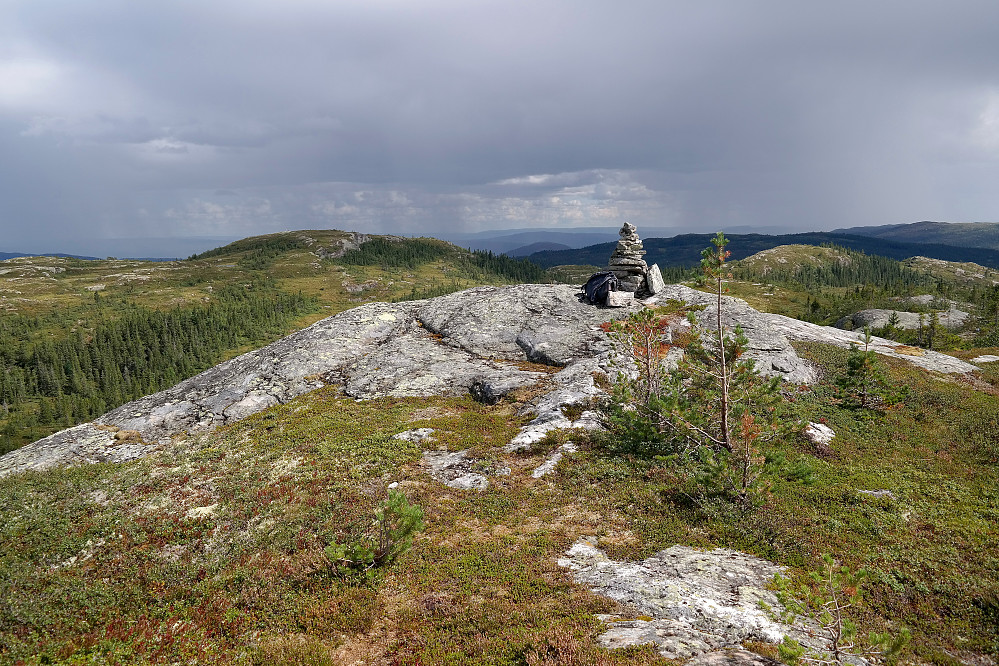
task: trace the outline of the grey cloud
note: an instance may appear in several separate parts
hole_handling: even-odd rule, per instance
[[[810,228],[929,219],[999,219],[999,204],[991,193],[999,170],[999,4],[979,0],[804,3],[794,0],[692,2],[543,0],[533,3],[440,1],[136,3],[119,0],[67,3],[55,0],[15,0],[0,30],[0,64],[30,57],[47,84],[24,78],[21,91],[0,99],[0,146],[13,146],[15,179],[0,184],[0,225],[25,217],[105,231],[167,227],[186,234],[200,228],[239,234],[323,224],[415,233],[467,227],[608,224],[627,217],[652,226],[775,225]]]

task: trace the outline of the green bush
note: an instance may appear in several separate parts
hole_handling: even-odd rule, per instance
[[[704,343],[691,307],[681,302],[671,302],[661,309],[640,311],[611,326],[612,340],[629,367],[619,374],[607,411],[607,420],[614,433],[646,453],[675,455],[681,465],[689,465],[701,495],[725,496],[745,508],[755,503],[759,494],[757,486],[766,462],[761,448],[776,439],[785,437],[799,426],[793,420],[782,418],[779,377],[763,378],[755,368],[754,361],[743,357],[748,340],[738,325],[731,334],[723,329],[723,280],[726,276],[727,240],[720,232],[703,254],[702,266],[706,277],[713,284],[718,305],[713,338]],[[675,342],[669,326],[685,314],[690,322],[690,333],[678,334]],[[674,369],[668,369],[667,356],[674,345],[684,350]]]

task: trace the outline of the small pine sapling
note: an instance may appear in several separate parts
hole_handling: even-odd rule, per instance
[[[726,361],[726,341],[722,325],[722,293],[728,290],[723,287],[723,279],[731,276],[726,269],[726,261],[731,256],[731,252],[725,249],[729,241],[722,232],[718,232],[712,240],[713,248],[707,248],[702,251],[701,267],[704,274],[707,279],[714,282],[717,302],[716,318],[717,344],[717,352],[719,356],[719,385],[721,392],[721,406],[720,421],[723,446],[730,451],[732,450],[729,433],[729,402],[728,398],[729,386],[728,365]]]
[[[799,428],[798,424],[780,419],[780,378],[765,378],[756,370],[754,361],[743,357],[748,341],[742,329],[736,325],[733,336],[724,329],[724,278],[728,276],[726,262],[730,254],[725,248],[728,241],[721,232],[712,241],[714,247],[704,250],[702,266],[705,277],[713,282],[716,305],[714,339],[704,342],[698,329],[693,307],[672,301],[665,310],[639,312],[611,328],[613,337],[632,365],[630,374],[620,373],[608,410],[610,426],[624,438],[650,449],[653,442],[660,451],[686,456],[699,462],[698,479],[703,486],[723,492],[744,507],[752,505],[765,460],[760,447]],[[691,327],[684,335],[683,354],[674,369],[668,370],[664,361],[673,342],[668,328],[684,313]]]
[[[683,333],[675,340],[671,329],[693,308],[682,302],[672,300],[660,307],[643,309],[607,326],[615,352],[615,363],[619,368],[610,399],[604,409],[606,424],[616,435],[619,442],[647,452],[662,452],[673,447],[669,437],[663,437],[670,432],[666,415],[674,408],[675,392],[670,385],[671,377],[667,362],[671,349],[685,342]]]
[[[683,359],[673,374],[674,385],[682,385],[683,392],[674,412],[674,427],[698,444],[702,467],[700,477],[701,485],[722,492],[744,508],[752,506],[764,488],[756,486],[764,470],[765,458],[762,451],[769,443],[788,436],[801,426],[781,413],[781,380],[777,377],[764,377],[755,369],[755,361],[743,357],[748,341],[741,327],[737,326],[732,336],[723,335],[724,355],[715,348],[706,348],[695,332]],[[728,380],[723,389],[722,377]]]
[[[414,534],[423,529],[423,511],[420,506],[411,504],[403,493],[394,489],[390,489],[386,500],[376,509],[373,520],[368,531],[346,544],[331,543],[325,550],[326,557],[338,567],[364,572],[390,562],[411,547]]]
[[[804,584],[794,592],[789,580],[779,575],[774,579],[778,599],[787,611],[777,619],[789,624],[802,617],[819,627],[818,635],[825,643],[825,651],[810,649],[787,636],[779,648],[781,660],[792,666],[802,663],[843,666],[848,657],[873,657],[888,659],[896,656],[910,639],[910,632],[904,628],[896,634],[871,632],[864,641],[859,639],[856,624],[848,617],[848,610],[860,602],[863,583],[868,579],[868,572],[863,569],[853,570],[838,563],[830,554],[823,554],[820,569],[811,573],[811,584]]]

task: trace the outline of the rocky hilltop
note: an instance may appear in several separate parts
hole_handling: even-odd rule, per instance
[[[512,448],[530,443],[551,429],[575,425],[562,414],[561,406],[581,403],[600,393],[594,377],[611,374],[609,341],[600,324],[656,302],[677,299],[707,306],[699,317],[713,322],[713,296],[682,286],[670,285],[654,297],[617,310],[585,304],[574,287],[559,285],[520,285],[505,287],[479,287],[432,299],[391,304],[373,303],[342,312],[258,350],[241,355],[166,390],[116,408],[92,422],[64,430],[0,457],[0,475],[78,463],[124,461],[141,457],[180,434],[211,430],[325,385],[338,385],[346,395],[359,399],[387,396],[471,395],[491,403],[518,389],[535,388],[539,396],[525,407],[536,417],[511,443]],[[749,354],[764,373],[782,375],[788,382],[809,383],[817,379],[814,369],[794,352],[792,340],[807,340],[847,347],[856,342],[858,334],[756,311],[739,299],[724,297],[723,312],[726,326],[742,325],[749,339]],[[875,338],[874,350],[940,373],[969,373],[976,367],[944,354],[919,350],[919,356],[894,342]]]

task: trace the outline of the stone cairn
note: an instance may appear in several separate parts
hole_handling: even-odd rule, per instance
[[[636,226],[626,221],[619,232],[620,238],[613,253],[610,258],[607,270],[614,272],[619,281],[619,289],[623,291],[636,292],[642,288],[648,268],[647,264],[643,258],[646,253],[641,240],[638,235]]]
[[[619,281],[619,288],[620,292],[655,294],[662,290],[665,286],[661,273],[657,265],[649,267],[643,257],[646,253],[642,241],[638,235],[636,226],[630,223],[625,222],[619,232],[620,238],[610,258],[607,269],[615,274]]]

